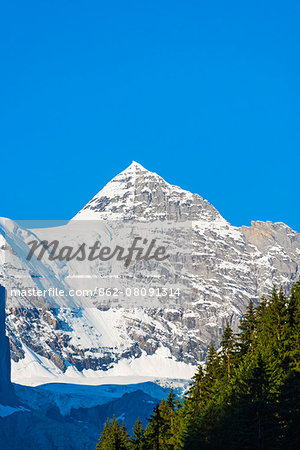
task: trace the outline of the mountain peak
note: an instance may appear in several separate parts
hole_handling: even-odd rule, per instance
[[[164,181],[158,174],[147,169],[139,163],[135,161],[132,161],[130,165],[125,169],[117,175],[110,181],[112,181],[116,178],[120,177],[123,174],[129,174],[135,176],[140,173],[147,174],[150,176],[153,176],[158,177],[162,180]]]
[[[142,172],[140,171],[147,173],[152,173],[144,167],[139,163],[135,161],[131,161],[133,162],[125,169],[117,175],[110,181],[112,181],[116,178],[120,177],[123,174],[129,174],[134,175],[137,173]]]
[[[135,168],[135,169],[137,168],[143,170],[148,170],[146,169],[139,163],[135,161],[132,161],[132,162],[128,167],[126,170],[130,168]]]
[[[157,173],[149,171],[136,161],[133,161],[127,168],[117,175],[85,205],[83,209],[73,218],[77,220],[143,220],[170,220],[174,221],[191,220],[196,220],[200,218],[204,220],[214,220],[220,216],[213,206],[200,196],[184,190],[177,186],[172,185],[168,183],[160,176]]]

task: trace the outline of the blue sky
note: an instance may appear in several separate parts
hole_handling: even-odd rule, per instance
[[[251,220],[283,221],[300,232],[299,183],[299,109],[299,72],[300,12],[299,2],[165,1],[37,1],[13,1],[2,3],[0,20],[1,84],[0,118],[1,128],[1,180],[0,215],[16,219],[65,219],[71,217],[115,175],[135,160],[164,177],[167,181],[199,194],[209,201],[234,225],[250,224]]]

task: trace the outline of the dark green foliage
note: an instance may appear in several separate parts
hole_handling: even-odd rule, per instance
[[[213,450],[292,450],[300,448],[300,283],[298,282],[292,287],[289,297],[285,296],[282,290],[278,291],[274,288],[270,298],[263,298],[256,308],[251,300],[240,324],[240,333],[236,336],[228,323],[225,329],[221,342],[220,350],[216,351],[212,344],[209,349],[205,366],[200,366],[192,379],[189,389],[181,403],[170,390],[168,398],[155,407],[154,411],[144,432],[139,421],[134,428],[133,435],[128,441],[126,430],[108,422],[105,426],[99,441],[111,443],[115,433],[119,433],[128,447],[102,446],[97,449],[113,449],[122,448],[152,450],[202,449]]]
[[[150,449],[157,450],[161,449],[161,441],[163,421],[160,408],[160,405],[157,405],[154,409],[154,410],[153,414],[149,420],[149,422],[145,433],[145,437],[146,447]]]
[[[132,436],[130,439],[130,449],[135,450],[142,450],[145,448],[143,444],[144,440],[144,431],[140,419],[138,418],[134,427],[133,426],[133,431]]]
[[[254,336],[256,325],[256,319],[254,305],[254,303],[251,299],[248,305],[247,310],[242,319],[239,327],[241,331],[239,336],[240,356],[244,355],[253,349]]]
[[[162,400],[160,404],[156,406],[147,426],[145,432],[145,448],[151,450],[171,449],[175,448],[176,443],[179,437],[179,425],[176,415],[176,408],[179,406],[175,396],[171,389],[166,400]]]
[[[129,449],[129,437],[124,425],[120,426],[119,425],[115,417],[114,416],[112,422],[108,419],[104,426],[103,430],[101,434],[97,445],[95,450],[124,450]]]
[[[232,330],[229,324],[227,322],[220,345],[221,345],[222,365],[222,371],[225,375],[227,383],[229,383],[231,378],[233,374],[233,370],[234,366],[236,349],[236,340]]]

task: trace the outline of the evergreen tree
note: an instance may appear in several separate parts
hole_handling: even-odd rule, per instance
[[[127,450],[129,447],[129,437],[124,424],[120,427],[114,415],[111,424],[109,418],[104,426],[103,430],[101,434],[97,445],[95,450]]]
[[[245,355],[249,351],[253,349],[253,344],[255,328],[256,324],[255,313],[254,302],[250,299],[246,312],[243,316],[240,323],[239,328],[241,332],[239,336],[240,356]]]
[[[224,331],[222,339],[220,344],[222,349],[222,359],[225,369],[228,384],[230,380],[232,373],[236,348],[236,344],[234,334],[228,322],[227,324]]]
[[[284,339],[285,337],[285,348],[289,355],[289,368],[300,371],[300,281],[293,285],[290,296],[286,303],[286,325]]]
[[[202,384],[203,384],[204,373],[203,369],[201,365],[199,365],[197,370],[195,374],[192,378],[192,381],[189,388],[187,392],[187,395],[191,403],[194,405],[200,406],[202,400],[203,388]]]
[[[278,427],[281,431],[277,439],[278,447],[282,450],[292,450],[300,448],[300,434],[299,430],[300,420],[300,371],[294,370],[288,373],[278,397],[278,417]]]
[[[130,439],[130,449],[135,450],[142,450],[145,448],[144,443],[144,431],[140,419],[138,418],[134,427],[133,428],[133,433],[131,438]]]
[[[146,428],[145,433],[145,441],[147,450],[162,450],[161,440],[162,420],[160,408],[160,405],[156,405],[156,406],[152,415],[149,420],[149,422]]]
[[[208,400],[212,394],[215,384],[216,380],[218,379],[221,372],[221,364],[219,356],[215,349],[213,344],[211,342],[208,352],[205,369],[203,380],[201,384],[201,396],[204,403]]]
[[[177,450],[181,449],[196,450],[257,450],[293,450],[300,447],[300,281],[292,287],[289,297],[281,290],[274,289],[268,298],[264,298],[256,308],[251,301],[240,325],[240,334],[237,339],[228,323],[224,331],[221,342],[221,349],[218,353],[212,344],[209,348],[206,364],[198,367],[187,393],[181,403],[175,396],[172,389],[166,399],[156,406],[144,433],[139,420],[135,425],[129,448],[148,450]],[[128,448],[128,436],[124,426],[120,427],[114,417],[112,423],[107,421],[101,434],[97,448],[108,450]]]
[[[96,449],[97,450],[103,449],[104,450],[109,449],[109,447],[108,445],[110,440],[110,436],[112,425],[111,427],[110,419],[108,418],[104,426],[99,439]]]
[[[170,410],[171,411],[175,411],[176,397],[173,391],[173,389],[170,389],[169,393],[167,397],[167,404]]]

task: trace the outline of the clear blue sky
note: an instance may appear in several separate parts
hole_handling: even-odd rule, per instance
[[[250,224],[250,220],[283,221],[300,232],[299,184],[300,158],[299,46],[300,40],[300,4],[296,1],[173,1],[87,1],[61,0],[17,1],[2,2],[0,18],[1,62],[0,80],[1,172],[0,215],[16,219],[65,219],[71,217],[115,175],[135,160],[164,177],[167,181],[199,194],[209,201],[234,225]]]

